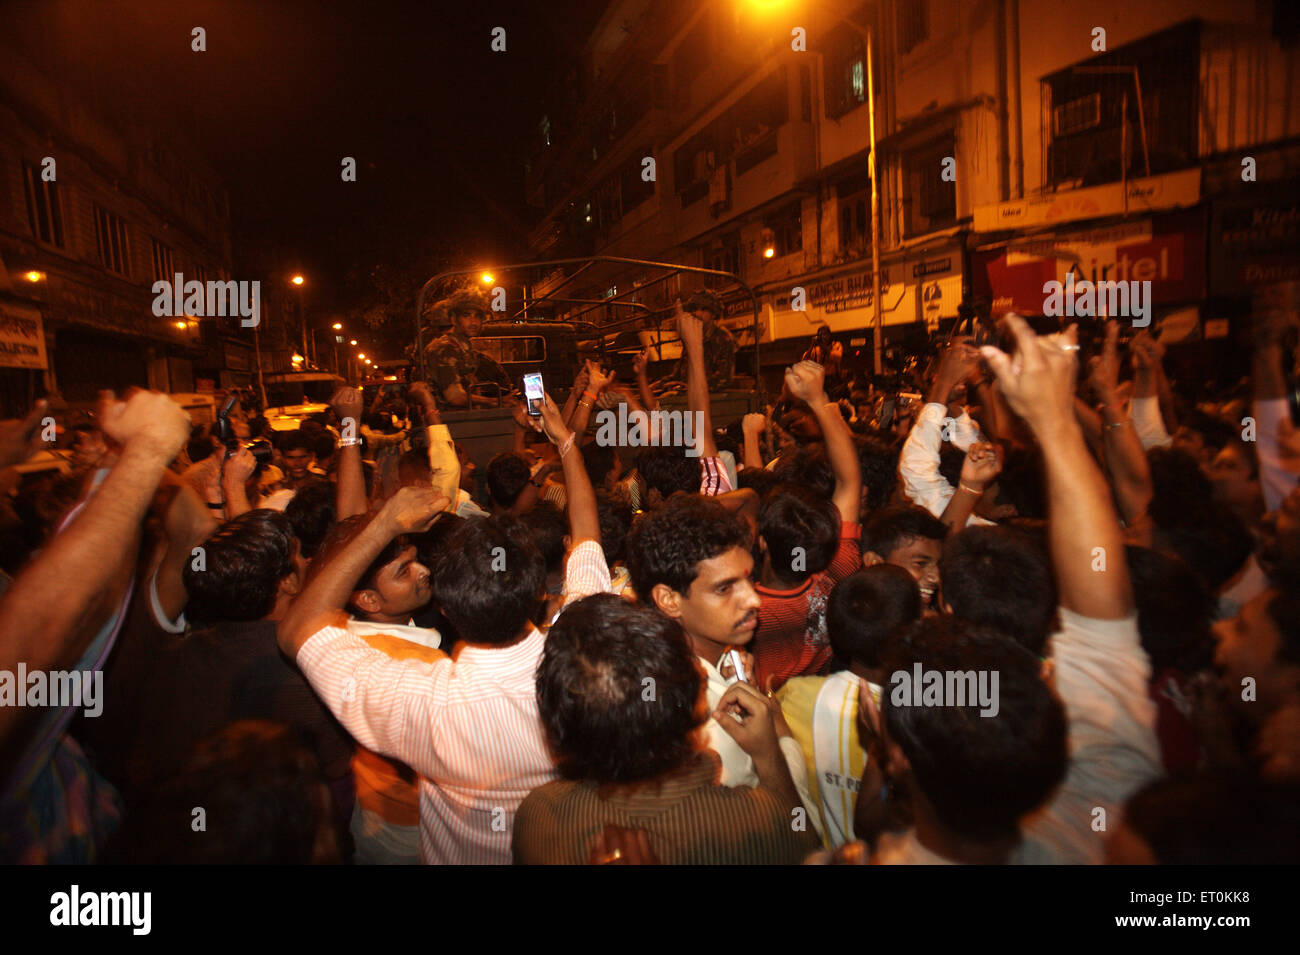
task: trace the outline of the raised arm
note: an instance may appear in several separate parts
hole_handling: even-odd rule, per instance
[[[564,425],[559,409],[548,395],[543,400],[541,419],[533,426],[545,435],[557,448],[564,471],[571,547],[588,540],[599,542],[600,536],[595,495],[580,452],[576,445],[576,435]]]
[[[1119,326],[1110,320],[1106,326],[1103,353],[1092,361],[1089,382],[1100,403],[1103,422],[1102,433],[1106,464],[1114,485],[1115,498],[1124,521],[1129,525],[1135,524],[1146,514],[1153,495],[1153,488],[1147,456],[1132,421],[1121,402],[1118,393],[1118,379],[1120,364],[1118,353]]]
[[[45,546],[0,599],[0,670],[15,672],[20,661],[31,671],[59,668],[79,658],[96,632],[95,618],[138,543],[142,521],[163,474],[190,434],[189,415],[165,394],[139,390],[126,401],[114,401],[110,392],[101,405],[100,420],[104,433],[123,447],[110,473],[71,523]],[[0,746],[7,742],[24,710],[17,707],[0,707]]]
[[[744,439],[743,464],[746,469],[752,468],[760,471],[764,466],[760,443],[760,438],[767,428],[767,418],[762,412],[747,413],[742,420],[742,430]]]
[[[713,434],[710,400],[704,354],[703,335],[703,322],[692,314],[684,312],[679,299],[676,304],[676,317],[687,363],[687,386],[688,408],[695,416],[699,423],[698,436],[700,442],[699,451],[702,458],[717,457],[717,449]]]
[[[634,372],[636,377],[637,389],[642,405],[646,411],[655,411],[658,407],[658,401],[650,385],[648,374],[649,347],[640,352],[634,361]]]
[[[343,551],[323,566],[291,605],[277,627],[278,642],[284,653],[293,660],[306,640],[325,626],[344,626],[347,618],[345,608],[360,577],[393,539],[405,533],[418,533],[427,530],[450,501],[432,488],[403,487],[387,501],[377,514]]]
[[[158,606],[171,627],[181,615],[188,599],[183,580],[183,568],[192,560],[194,547],[198,546],[216,530],[218,522],[194,489],[187,482],[179,482],[176,492],[168,503],[163,514],[163,528],[165,536],[164,552],[154,575],[154,585]],[[252,454],[242,448],[231,458],[232,462],[244,454],[252,462]],[[247,466],[247,462],[240,460],[240,468]]]
[[[843,522],[854,523],[859,521],[861,501],[861,470],[850,430],[844,421],[838,405],[829,400],[824,389],[824,368],[815,362],[802,361],[785,371],[785,381],[792,395],[806,402],[815,414],[824,436],[827,454],[835,479],[834,501]]]
[[[1122,534],[1105,479],[1087,449],[1072,407],[1077,367],[1077,334],[1073,325],[1063,334],[1037,337],[1023,319],[1010,314],[1005,318],[1018,343],[1013,357],[989,345],[981,349],[993,369],[1012,410],[1025,419],[1042,448],[1048,488],[1049,510],[1049,541],[1062,607],[1093,619],[1119,619],[1131,616],[1134,606]]]
[[[594,405],[604,390],[612,384],[615,376],[612,372],[608,374],[595,363],[588,361],[586,365],[587,379],[588,383],[581,397],[577,402],[572,417],[568,419],[570,429],[578,436],[585,435]]]
[[[340,420],[342,438],[339,443],[336,494],[336,520],[341,521],[353,516],[366,513],[368,506],[360,448],[361,418],[364,398],[359,390],[349,387],[340,387],[331,398],[331,404]]]
[[[427,435],[427,450],[433,488],[451,501],[454,510],[460,479],[460,464],[449,429],[441,420],[439,411],[429,386],[423,382],[415,382],[408,391],[409,399],[421,408]]]
[[[1257,432],[1255,446],[1259,469],[1261,489],[1267,510],[1276,510],[1295,487],[1300,476],[1300,461],[1297,457],[1295,429],[1291,422],[1284,367],[1282,341],[1287,329],[1285,314],[1279,310],[1257,315],[1257,328],[1252,367],[1252,381],[1254,392],[1252,412],[1256,420]]]
[[[965,528],[984,491],[1000,474],[1002,463],[1001,447],[995,444],[984,442],[973,442],[968,448],[959,479],[959,484],[939,518],[949,529],[949,536]]]

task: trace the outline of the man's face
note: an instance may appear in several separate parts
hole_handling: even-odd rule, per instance
[[[407,615],[428,603],[432,595],[430,570],[418,562],[415,546],[407,546],[399,553],[398,557],[383,567],[376,577],[374,590],[380,595],[382,614],[395,616]]]
[[[1177,430],[1172,439],[1174,448],[1185,451],[1190,454],[1203,465],[1210,461],[1211,449],[1207,448],[1200,433],[1185,425]]]
[[[1252,477],[1250,465],[1237,445],[1229,443],[1216,455],[1203,470],[1213,485],[1215,497],[1221,502],[1232,507],[1240,507],[1252,505],[1260,494],[1258,479]]]
[[[1227,699],[1240,713],[1257,722],[1270,713],[1294,687],[1297,668],[1293,665],[1279,663],[1276,658],[1282,639],[1277,626],[1267,609],[1270,602],[1277,594],[1277,590],[1269,590],[1246,603],[1237,616],[1215,623],[1212,627],[1216,642],[1214,662],[1220,672]],[[1256,687],[1256,701],[1243,700],[1243,681],[1247,678],[1254,679]]]
[[[942,551],[941,541],[924,538],[911,538],[898,546],[884,557],[884,562],[906,569],[914,577],[920,589],[925,610],[936,608],[940,585],[938,564]]]
[[[313,456],[310,451],[303,449],[293,449],[283,453],[283,459],[287,473],[292,480],[303,480],[307,475]]]
[[[728,647],[741,646],[750,641],[756,628],[761,599],[753,587],[750,577],[753,567],[753,557],[741,547],[735,547],[716,557],[700,562],[697,566],[698,574],[685,594],[671,592],[669,607],[660,606],[677,618],[691,638],[696,651],[712,661]]]
[[[484,320],[483,312],[476,311],[454,313],[453,318],[453,323],[457,332],[467,337],[474,337],[480,334]]]

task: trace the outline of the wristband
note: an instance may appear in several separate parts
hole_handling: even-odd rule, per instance
[[[361,441],[357,438],[353,438],[349,439],[342,439],[338,442],[340,447],[349,447],[358,445]]]
[[[1125,419],[1118,422],[1110,423],[1106,423],[1104,426],[1106,430],[1113,430],[1118,429],[1133,423],[1131,419]]]
[[[582,395],[582,399],[588,402],[593,402],[597,399],[598,395],[589,389],[586,389]]]
[[[558,453],[561,458],[572,449],[575,441],[575,435],[572,431],[558,446]]]
[[[971,487],[962,482],[959,482],[959,489],[964,490],[969,493],[976,495],[977,497],[982,496],[983,492],[982,490],[978,490]]]

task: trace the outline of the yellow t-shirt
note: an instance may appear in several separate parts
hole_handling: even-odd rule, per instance
[[[776,695],[791,731],[803,751],[808,769],[809,794],[816,805],[808,808],[821,816],[824,846],[833,849],[854,839],[853,825],[857,794],[867,757],[858,732],[858,678],[847,670],[827,677],[805,676],[789,680]]]

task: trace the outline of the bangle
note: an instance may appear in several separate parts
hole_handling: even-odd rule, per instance
[[[584,399],[577,402],[577,406],[579,407],[583,406],[592,407],[592,402]]]
[[[349,447],[358,445],[361,442],[356,438],[349,439],[341,439],[339,442],[340,447]]]
[[[558,446],[558,453],[561,458],[572,449],[575,441],[575,434],[572,431]]]
[[[1104,426],[1106,430],[1113,430],[1121,428],[1127,425],[1132,425],[1132,419],[1127,419],[1127,418],[1118,422],[1110,423],[1106,423]]]
[[[979,497],[983,495],[983,490],[978,490],[969,486],[964,483],[959,481],[958,488]]]
[[[584,391],[582,398],[589,403],[595,401],[598,396],[596,393],[589,389]]]

